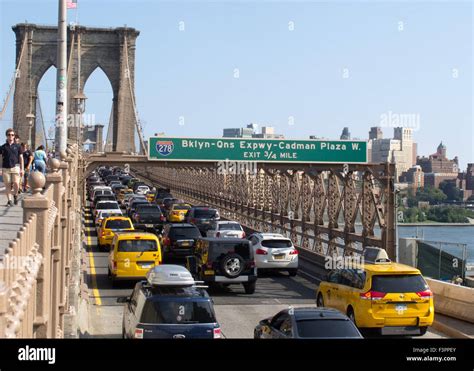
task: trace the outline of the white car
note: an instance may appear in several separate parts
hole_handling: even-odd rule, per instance
[[[113,201],[107,200],[109,201],[99,201],[95,206],[94,219],[95,219],[100,211],[113,213],[117,211],[117,213],[121,211],[117,201]]]
[[[238,222],[232,221],[216,221],[211,223],[211,228],[207,232],[207,237],[222,238],[245,238],[245,233],[242,227]]]
[[[293,245],[291,239],[287,238],[280,234],[266,233],[254,233],[248,238],[252,245],[257,269],[260,270],[268,269],[275,270],[283,270],[288,272],[290,276],[296,276],[298,269],[298,250]]]
[[[107,210],[100,210],[97,214],[95,218],[95,224],[97,228],[99,227],[103,219],[108,217],[117,216],[122,216],[123,214],[121,210],[120,209],[112,212],[111,212]]]
[[[150,189],[148,186],[142,185],[140,186],[138,186],[135,193],[140,195],[144,195],[151,190]]]

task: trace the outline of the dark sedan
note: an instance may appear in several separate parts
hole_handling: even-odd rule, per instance
[[[254,339],[267,339],[272,338],[285,339],[289,338],[310,339],[326,339],[330,338],[343,339],[358,339],[363,338],[356,326],[346,315],[332,308],[305,307],[303,308],[289,308],[282,311],[272,317],[262,320],[254,329]]]

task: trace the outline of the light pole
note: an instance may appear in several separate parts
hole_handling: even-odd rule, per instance
[[[86,105],[86,101],[87,97],[82,93],[84,92],[80,92],[73,97],[75,104],[76,113],[78,117],[77,122],[77,137],[78,145],[80,146],[83,139],[82,137],[83,133],[82,128],[83,128],[82,123],[82,115],[85,111]]]
[[[34,124],[35,116],[33,113],[28,113],[26,116],[29,126],[28,144],[31,148],[32,142],[32,128]]]

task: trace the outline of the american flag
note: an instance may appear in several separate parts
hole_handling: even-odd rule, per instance
[[[68,0],[67,3],[67,9],[76,9],[77,7],[77,0]]]

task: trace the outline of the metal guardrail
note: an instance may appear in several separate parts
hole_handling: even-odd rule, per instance
[[[0,338],[59,338],[63,337],[64,316],[69,311],[68,290],[71,259],[76,240],[81,231],[76,228],[76,216],[80,206],[80,199],[78,195],[78,179],[82,174],[82,167],[78,166],[82,158],[77,145],[72,145],[61,155],[62,161],[55,159],[50,161],[51,172],[45,176],[39,172],[34,172],[30,175],[29,182],[33,192],[23,200],[23,218],[25,222],[18,232],[17,237],[9,245],[3,258],[0,273]]]

